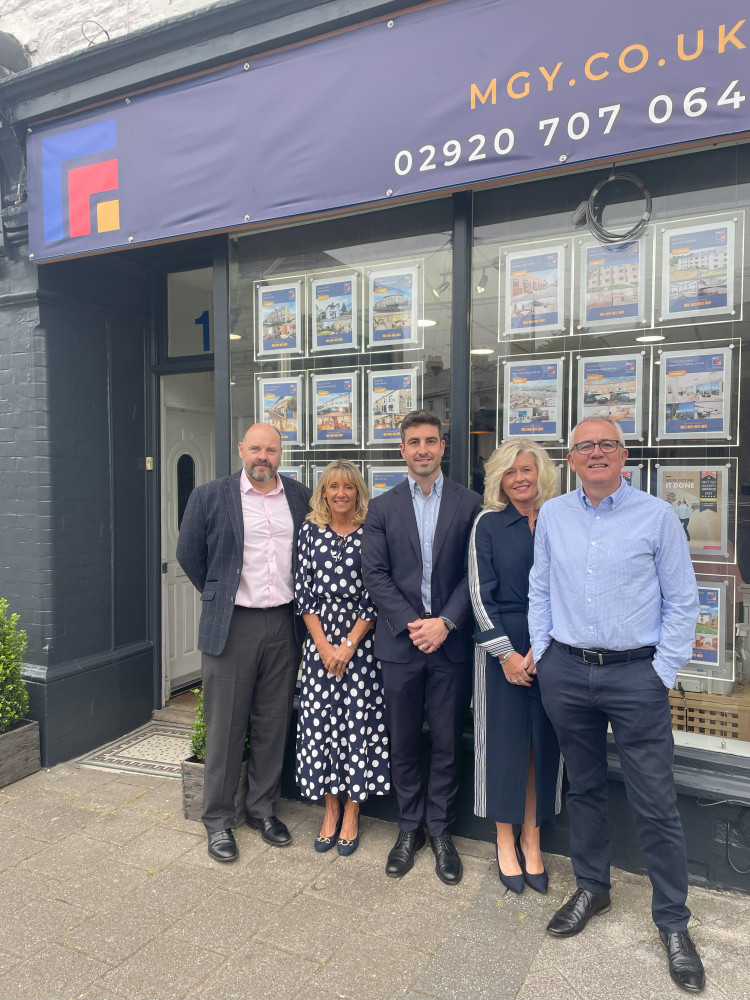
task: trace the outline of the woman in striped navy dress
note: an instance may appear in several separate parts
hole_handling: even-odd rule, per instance
[[[501,882],[512,891],[522,893],[525,883],[540,892],[547,891],[548,879],[541,857],[539,825],[559,811],[562,763],[554,730],[542,706],[527,626],[528,578],[533,561],[535,520],[542,503],[557,493],[558,474],[544,450],[529,439],[510,439],[497,449],[487,462],[483,508],[474,523],[469,548],[469,579],[476,626],[474,706],[475,724],[475,814],[496,820],[498,868]],[[513,824],[520,826],[518,837],[514,839]]]

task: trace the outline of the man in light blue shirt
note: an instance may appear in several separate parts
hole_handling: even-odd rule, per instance
[[[573,431],[568,461],[583,485],[578,490],[548,501],[540,510],[535,533],[535,561],[530,575],[529,630],[544,707],[556,731],[570,781],[567,803],[570,825],[570,854],[579,888],[547,924],[549,934],[559,937],[580,933],[592,916],[610,909],[610,850],[607,819],[607,726],[611,725],[652,886],[652,914],[667,952],[672,980],[688,991],[699,992],[705,981],[702,963],[688,932],[687,867],[683,832],[677,808],[672,767],[673,747],[668,690],[689,658],[699,609],[697,587],[684,532],[670,504],[625,484],[620,473],[628,455],[619,425],[607,418],[587,417]]]

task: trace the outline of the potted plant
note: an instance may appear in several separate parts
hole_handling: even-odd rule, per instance
[[[28,694],[22,676],[22,658],[27,642],[26,633],[18,628],[19,614],[8,615],[8,604],[5,598],[0,598],[0,788],[40,770],[41,766],[38,722],[24,718],[29,706]]]
[[[192,693],[196,695],[197,701],[194,719],[190,734],[191,757],[182,762],[183,815],[188,820],[201,821],[203,809],[203,791],[206,736],[202,689],[193,689]],[[239,783],[234,797],[235,811],[233,827],[239,827],[245,823],[245,806],[247,786],[247,752],[249,748],[249,731],[248,731]]]

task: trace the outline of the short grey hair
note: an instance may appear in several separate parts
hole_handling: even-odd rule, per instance
[[[602,423],[609,424],[614,431],[614,435],[623,448],[626,447],[623,433],[620,424],[609,417],[605,416],[590,415],[582,418],[572,430],[570,435],[568,451],[571,452],[574,439],[576,433],[579,428],[588,423]]]

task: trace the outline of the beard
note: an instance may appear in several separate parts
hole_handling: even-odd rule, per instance
[[[249,466],[246,471],[249,478],[257,482],[267,482],[273,479],[276,475],[276,471],[270,465],[256,463]]]

